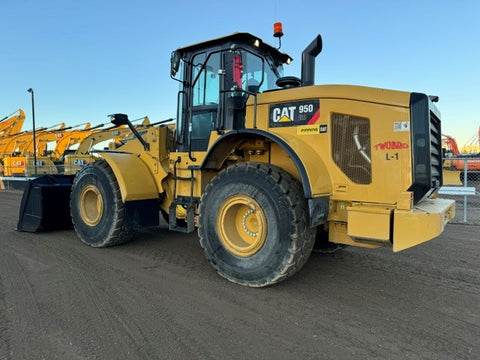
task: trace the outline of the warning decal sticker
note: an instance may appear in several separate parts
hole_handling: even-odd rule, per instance
[[[269,110],[269,123],[270,127],[284,127],[302,125],[313,125],[317,123],[320,117],[320,111],[319,100],[305,100],[301,101],[291,102],[285,103],[271,104]]]

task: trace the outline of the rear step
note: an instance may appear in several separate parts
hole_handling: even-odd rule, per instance
[[[28,182],[22,197],[17,227],[16,231],[35,232],[42,230],[51,230],[68,229],[72,227],[72,223],[70,215],[70,196],[71,188],[73,183],[74,175],[46,175],[33,179]]]

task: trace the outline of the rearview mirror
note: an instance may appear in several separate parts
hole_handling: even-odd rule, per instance
[[[177,51],[173,51],[171,55],[171,75],[172,77],[175,76],[178,71],[180,64],[181,57],[179,52]]]
[[[113,115],[109,115],[111,123],[117,126],[124,125],[128,125],[129,122],[128,117],[126,114],[111,114]]]

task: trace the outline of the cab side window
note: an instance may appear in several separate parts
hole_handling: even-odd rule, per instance
[[[211,131],[214,127],[218,109],[220,84],[220,77],[218,74],[220,67],[220,57],[219,53],[213,54],[207,58],[207,54],[203,53],[194,57],[193,62],[194,64],[192,78],[197,80],[193,83],[192,102],[191,131],[191,149],[194,151],[201,151],[207,149]]]
[[[280,67],[275,68],[261,58],[250,53],[243,53],[242,60],[243,69],[242,74],[242,87],[250,92],[261,92],[278,88],[276,81],[281,75],[284,70]]]
[[[203,53],[196,56],[193,60],[194,65],[193,72],[193,79],[197,78],[193,88],[193,106],[202,106],[215,104],[218,105],[219,99],[219,79],[218,72],[220,68],[220,58],[219,53],[212,54],[208,59],[208,63],[204,66],[206,55]]]

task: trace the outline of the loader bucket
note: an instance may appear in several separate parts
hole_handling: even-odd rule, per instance
[[[42,230],[52,230],[67,229],[72,227],[72,223],[70,215],[70,193],[74,177],[73,175],[45,175],[29,181],[24,191],[21,203],[17,231],[36,232]]]

